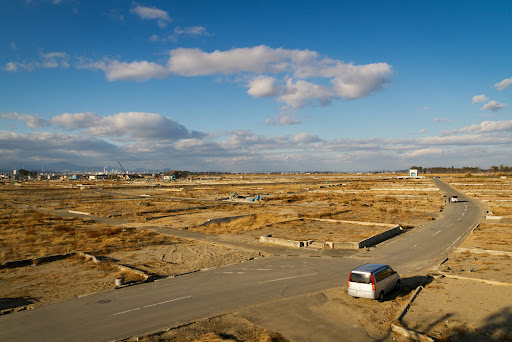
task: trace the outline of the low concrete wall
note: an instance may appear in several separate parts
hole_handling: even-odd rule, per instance
[[[299,248],[304,247],[304,243],[303,241],[299,241],[289,240],[277,238],[273,238],[272,235],[267,235],[263,236],[260,236],[259,241],[259,242],[270,243],[284,246],[291,247]]]
[[[0,264],[0,269],[7,268],[14,268],[28,266],[33,265],[65,259],[75,254],[76,253],[68,253],[66,254],[62,254],[47,256],[39,257],[28,259],[19,260],[7,262],[3,264]]]
[[[359,242],[334,242],[332,246],[333,249],[359,249]]]
[[[342,223],[355,224],[369,226],[374,226],[391,227],[395,227],[395,225],[393,224],[381,223],[369,222],[357,221],[343,220],[331,219],[311,218],[306,218],[310,220],[329,222],[336,223]]]
[[[388,239],[399,234],[402,230],[402,227],[398,225],[398,226],[376,235],[358,242],[358,248],[362,248],[372,246]]]

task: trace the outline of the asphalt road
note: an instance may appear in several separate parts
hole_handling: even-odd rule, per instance
[[[113,290],[39,307],[33,310],[0,316],[0,341],[108,341],[141,335],[148,332],[232,311],[239,308],[346,285],[349,270],[366,262],[388,263],[403,275],[414,274],[439,263],[450,249],[458,244],[479,222],[483,214],[483,209],[479,204],[454,190],[436,178],[435,183],[447,196],[458,195],[462,202],[448,204],[437,220],[432,221],[376,246],[345,257],[327,253],[316,257],[307,254],[294,257],[268,257],[173,278],[169,278],[145,284]]]

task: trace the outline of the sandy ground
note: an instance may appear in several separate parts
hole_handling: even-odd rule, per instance
[[[457,341],[478,341],[501,340],[512,340],[512,286],[491,285],[472,280],[460,279],[442,278],[434,281],[421,291],[403,320],[403,325],[409,328],[440,340]]]
[[[278,179],[258,180],[258,184],[250,184],[251,179],[239,179],[237,184],[212,185],[182,184],[171,187],[150,188],[146,186],[125,189],[116,186],[109,189],[126,192],[128,196],[96,192],[91,189],[66,188],[62,185],[40,192],[23,187],[1,189],[0,198],[19,203],[38,203],[45,197],[45,206],[86,211],[139,223],[160,224],[185,229],[204,231],[202,224],[209,219],[249,214],[273,215],[278,219],[291,216],[314,217],[319,212],[328,219],[359,220],[363,217],[373,222],[417,224],[436,217],[440,206],[439,194],[430,190],[431,184],[427,179],[414,183],[374,179],[350,178],[347,184],[341,184],[338,177],[308,180],[279,178],[279,185],[271,184]],[[413,291],[425,278],[418,276],[406,276],[401,293],[394,294],[384,303],[347,296],[345,287],[243,309],[238,312],[173,329],[162,335],[144,337],[150,341],[338,341],[343,331],[351,331],[350,340],[406,340],[388,332],[391,322]],[[461,341],[511,339],[512,311],[512,286],[484,284],[475,280],[445,278],[432,280],[420,294],[404,319],[404,325],[442,340]],[[113,288],[119,271],[110,264],[97,265],[75,258],[50,263],[0,271],[0,309],[17,308],[23,305],[37,305]],[[257,256],[258,252],[249,252],[180,239],[169,245],[134,242],[130,250],[115,247],[105,255],[121,263],[161,275],[170,275],[242,261]],[[452,254],[439,270],[450,275],[512,283],[511,257],[466,252]],[[509,215],[511,193],[509,180],[494,180],[453,179],[461,191],[472,191],[478,199],[483,201],[493,215]],[[511,251],[512,226],[510,216],[497,221],[485,220],[461,247],[469,248]],[[237,238],[253,240],[261,231],[269,229],[284,236],[316,236],[318,240],[327,240],[347,228],[334,225],[308,225],[308,230],[301,231],[300,225],[255,226],[254,230],[237,233]],[[197,199],[216,201],[227,197],[234,192],[249,196],[265,193],[272,194],[272,201],[259,205],[218,204]],[[163,196],[163,199],[128,197],[141,195]],[[45,223],[52,231],[59,232],[53,221]],[[28,240],[38,229],[29,230]],[[8,260],[12,260],[7,249],[4,253]],[[123,274],[130,282],[132,274]]]
[[[403,320],[403,325],[413,330],[441,340],[452,341],[471,341],[512,340],[512,271],[510,267],[511,255],[493,255],[486,253],[454,252],[449,255],[448,260],[439,267],[439,272],[434,271],[435,278],[421,291]],[[471,245],[471,241],[463,246]]]
[[[31,266],[0,270],[0,310],[9,309],[19,309],[25,306],[34,307],[46,303],[59,301],[114,288],[115,280],[118,276],[126,277],[126,281],[141,280],[134,274],[121,272],[110,264],[96,264],[91,261],[87,262],[81,257],[72,257],[67,259]]]
[[[247,260],[259,256],[259,252],[255,251],[245,251],[234,249],[198,242],[190,242],[188,243],[176,244],[172,246],[153,246],[143,249],[134,251],[116,252],[106,255],[110,258],[117,260],[121,264],[139,269],[149,273],[155,273],[160,276],[168,276],[181,274],[206,268],[215,267],[231,264]]]

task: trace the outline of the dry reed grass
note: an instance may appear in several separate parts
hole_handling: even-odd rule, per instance
[[[93,223],[75,218],[61,218],[35,211],[27,210],[22,210],[4,205],[0,210],[0,261],[4,262],[14,260],[37,257],[47,255],[67,253],[77,251],[83,251],[95,254],[104,254],[117,250],[135,249],[148,245],[171,244],[179,242],[179,239],[160,235],[151,232],[132,229],[125,229],[117,227],[112,227],[99,223]]]

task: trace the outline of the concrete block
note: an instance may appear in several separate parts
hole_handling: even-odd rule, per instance
[[[358,244],[359,248],[363,248],[372,246],[388,239],[401,233],[402,228],[401,226],[397,226],[384,232],[373,236],[369,238],[359,241]]]

